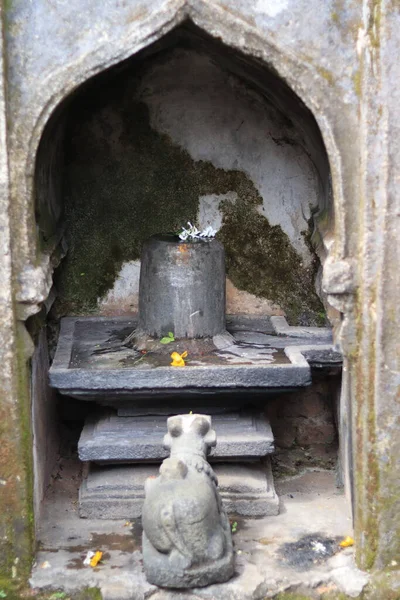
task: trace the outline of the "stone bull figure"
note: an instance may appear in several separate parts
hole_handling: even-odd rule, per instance
[[[233,575],[234,565],[230,525],[217,490],[217,479],[206,458],[212,446],[216,445],[215,431],[211,429],[211,417],[203,415],[190,414],[171,417],[167,421],[168,432],[164,438],[164,446],[170,450],[170,456],[161,465],[158,477],[147,479],[145,486],[145,499],[142,514],[143,536],[143,557],[145,574],[149,582],[164,587],[184,588],[202,586],[226,581]]]

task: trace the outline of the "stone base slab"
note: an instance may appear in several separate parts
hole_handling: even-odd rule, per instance
[[[181,340],[176,340],[160,351],[152,350],[144,354],[123,344],[127,336],[137,328],[137,319],[125,317],[67,317],[61,320],[61,328],[55,357],[49,372],[49,383],[62,394],[115,407],[141,397],[156,397],[174,390],[197,393],[208,390],[285,389],[311,385],[311,368],[303,354],[303,346],[316,351],[331,348],[331,332],[323,328],[290,328],[283,317],[277,324],[289,335],[277,334],[271,324],[261,317],[257,320],[232,315],[227,321],[227,329],[231,343],[227,344],[226,336],[214,336],[209,351],[202,352],[204,340],[188,340],[189,346]],[[171,367],[170,352],[188,350],[189,354],[184,370]]]
[[[162,415],[155,415],[132,417],[120,417],[112,412],[99,413],[95,413],[88,418],[79,441],[78,448],[80,460],[84,462],[90,461],[100,463],[137,462],[145,461],[150,462],[160,462],[169,455],[163,447],[163,436],[167,432],[166,423],[166,417]],[[272,431],[268,420],[263,412],[245,410],[235,412],[212,415],[212,425],[216,432],[218,442],[216,447],[211,449],[210,458],[229,460],[234,459],[259,458],[274,452],[274,441]]]
[[[90,465],[86,476],[81,485],[79,496],[79,513],[82,518],[105,519],[134,519],[140,517],[144,498],[144,481],[151,476],[157,476],[159,465],[125,465],[103,466]],[[270,461],[266,458],[263,463],[259,462],[245,464],[231,464],[221,463],[212,466],[219,480],[219,491],[227,513],[232,516],[253,517],[273,516],[279,514],[279,500],[274,487]]]

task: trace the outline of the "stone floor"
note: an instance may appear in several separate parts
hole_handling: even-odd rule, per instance
[[[281,499],[281,512],[278,516],[252,520],[237,519],[234,536],[236,555],[236,575],[227,583],[184,592],[162,590],[148,584],[144,578],[141,556],[141,526],[139,520],[130,522],[80,519],[78,515],[78,489],[80,482],[80,466],[76,458],[63,461],[43,507],[43,516],[38,536],[39,546],[30,582],[33,588],[62,590],[71,593],[87,586],[100,588],[104,600],[200,600],[260,600],[273,597],[280,591],[308,591],[316,597],[328,591],[341,591],[351,597],[357,597],[368,580],[368,576],[354,567],[352,547],[341,551],[338,545],[339,540],[353,533],[346,498],[336,489],[334,473],[329,471],[308,471],[286,480],[277,480],[276,487]],[[83,560],[89,550],[103,550],[103,559],[96,568],[84,567]]]

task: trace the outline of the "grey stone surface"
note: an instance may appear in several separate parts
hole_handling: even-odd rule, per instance
[[[267,458],[263,464],[253,463],[217,464],[213,466],[215,472],[218,478],[220,493],[223,503],[228,514],[244,517],[255,517],[274,516],[279,514],[279,498],[275,491],[270,461]]]
[[[78,445],[79,457],[83,461],[107,462],[111,463],[122,462],[148,461],[159,462],[168,456],[160,434],[165,428],[165,415],[156,415],[132,417],[120,417],[112,412],[99,413],[95,413],[89,416],[80,438]],[[222,413],[213,415],[213,424],[218,436],[218,446],[210,448],[210,459],[257,458],[274,452],[274,438],[269,422],[263,412],[243,410],[230,413]]]
[[[321,348],[316,351],[315,349],[306,349],[302,351],[303,356],[305,357],[310,366],[317,368],[325,368],[330,366],[335,367],[341,367],[343,360],[342,353],[336,350],[332,347],[327,347]]]
[[[125,417],[136,416],[163,415],[166,417],[172,414],[183,414],[190,408],[193,412],[213,415],[238,411],[248,406],[248,392],[236,394],[229,392],[224,393],[211,391],[207,393],[200,394],[196,393],[186,393],[186,395],[174,392],[168,395],[164,395],[159,399],[151,396],[147,399],[138,399],[133,402],[128,402],[119,407],[117,411],[118,416]],[[259,392],[258,396],[261,403],[264,404],[266,393]],[[275,389],[272,393],[276,393]],[[152,400],[151,404],[148,400]]]
[[[368,582],[369,578],[368,574],[355,567],[351,553],[345,551],[344,553],[336,555],[331,561],[332,572],[331,573],[332,579],[344,593],[353,598],[359,597]]]
[[[311,339],[318,339],[327,343],[332,343],[332,332],[330,328],[318,327],[310,327],[290,326],[285,317],[281,316],[271,316],[271,323],[276,334],[282,336],[300,338],[304,338],[309,341]]]
[[[5,3],[2,13],[6,83],[1,86],[2,96],[1,183],[1,305],[3,388],[3,420],[11,432],[16,457],[26,454],[26,441],[15,432],[31,429],[18,420],[22,386],[29,386],[29,369],[21,367],[18,386],[13,368],[33,351],[31,342],[16,325],[12,306],[15,299],[20,320],[40,310],[55,263],[45,258],[59,238],[62,198],[57,196],[57,165],[51,150],[42,172],[46,174],[43,196],[50,208],[56,205],[54,226],[45,246],[38,240],[33,207],[38,147],[50,117],[82,82],[144,48],[187,19],[228,46],[247,67],[251,60],[260,67],[260,81],[271,70],[278,75],[274,86],[264,86],[277,105],[309,134],[312,157],[317,165],[324,163],[325,150],[331,167],[332,198],[328,198],[319,227],[322,261],[328,256],[333,264],[353,260],[355,272],[349,285],[335,285],[327,300],[337,311],[329,311],[338,326],[335,336],[343,351],[345,367],[341,411],[350,462],[360,475],[353,489],[359,560],[370,560],[377,567],[387,567],[399,553],[399,537],[392,534],[398,522],[399,441],[398,428],[398,345],[399,303],[398,236],[399,118],[399,13],[388,3],[287,0],[246,3],[233,0],[218,2],[171,0],[163,2],[101,3],[83,2],[53,3],[37,0],[30,2]],[[17,501],[6,515],[15,514],[16,530],[21,533],[20,515],[30,513],[29,501]],[[16,496],[23,499],[28,480],[18,467],[12,480],[19,482]],[[370,551],[369,538],[378,534],[375,553]],[[285,84],[296,93],[284,96]],[[306,105],[314,116],[307,121]],[[322,187],[329,174],[321,173]],[[381,486],[374,488],[377,474]],[[351,293],[356,283],[357,295]]]
[[[127,520],[140,518],[144,499],[144,485],[147,478],[151,476],[156,477],[159,469],[158,465],[126,465],[102,467],[90,466],[89,472],[82,482],[79,493],[79,513],[82,518],[95,519],[123,519]]]
[[[32,358],[32,402],[33,424],[33,457],[35,473],[34,498],[34,508],[36,519],[36,526],[39,526],[41,512],[43,505],[43,499],[59,454],[60,444],[60,433],[58,429],[57,412],[57,403],[55,395],[55,390],[49,387],[47,377],[49,365],[49,358],[45,331],[44,327],[40,332],[36,348]]]
[[[170,452],[170,456],[162,462],[157,478],[149,477],[145,483],[145,497],[142,510],[143,542],[143,566],[147,580],[154,585],[171,588],[194,588],[227,581],[234,575],[234,557],[230,523],[218,492],[216,476],[205,458],[217,442],[215,431],[211,427],[211,416],[197,414],[171,416],[167,421],[168,432],[164,438],[164,445]]]
[[[184,368],[170,368],[168,353],[157,358],[157,354],[150,351],[145,356],[121,344],[136,325],[136,320],[124,317],[107,318],[103,317],[63,318],[56,354],[49,373],[50,384],[64,394],[89,400],[93,399],[113,404],[116,397],[128,398],[150,390],[220,389],[241,388],[279,388],[305,386],[311,382],[310,367],[302,352],[306,350],[314,350],[314,359],[318,354],[319,348],[323,353],[333,348],[328,342],[331,338],[331,330],[315,328],[286,328],[287,330],[296,329],[296,336],[271,335],[265,331],[264,320],[260,318],[261,329],[257,329],[257,320],[253,319],[247,330],[243,321],[231,317],[228,326],[233,341],[231,345],[224,339],[223,349],[195,356]],[[173,345],[168,345],[169,349],[174,350]]]
[[[31,501],[34,494],[32,477],[32,459],[30,431],[31,427],[29,416],[30,405],[28,377],[29,371],[27,362],[33,349],[33,345],[23,325],[17,325],[16,313],[15,291],[12,284],[15,272],[12,256],[12,226],[10,182],[9,130],[9,115],[7,109],[8,80],[7,73],[7,48],[5,36],[6,26],[3,2],[0,6],[0,361],[1,367],[0,390],[0,409],[2,425],[1,438],[1,456],[0,531],[10,533],[0,537],[0,555],[13,557],[12,561],[1,561],[0,568],[1,576],[6,580],[19,576],[31,563],[33,522],[25,516],[32,513],[33,508]]]
[[[95,465],[90,465],[88,473],[81,485],[79,495],[79,512],[81,517],[92,519],[134,519],[140,517],[144,498],[144,484],[147,477],[156,476],[158,472],[158,465],[129,465],[99,467]],[[227,513],[232,516],[249,517],[260,517],[277,515],[279,511],[279,499],[275,491],[269,459],[262,463],[239,463],[231,464],[221,463],[213,464],[213,469],[218,479],[218,490]]]
[[[225,256],[222,244],[216,240],[199,240],[192,242],[183,242],[176,236],[154,236],[145,242],[142,248],[139,294],[139,316],[138,327],[139,331],[157,338],[165,336],[171,331],[177,339],[210,337],[225,332]]]
[[[71,493],[71,482],[78,484],[80,466],[77,460],[73,468],[64,461],[61,476],[54,480],[54,486],[45,502],[39,538],[40,544],[30,584],[38,590],[62,590],[70,595],[88,585],[99,588],[105,600],[146,600],[150,598],[168,600],[187,600],[188,594],[191,600],[205,599],[212,600],[259,600],[273,596],[285,590],[312,596],[317,585],[332,588],[332,571],[339,566],[332,558],[304,572],[284,565],[278,551],[284,543],[297,541],[306,534],[314,533],[328,537],[351,535],[351,521],[344,496],[336,491],[334,472],[311,472],[296,478],[277,483],[283,509],[278,516],[255,519],[237,519],[238,527],[234,536],[236,559],[235,577],[224,584],[184,592],[160,590],[145,580],[142,562],[140,520],[115,520],[79,518],[76,492]],[[82,563],[87,551],[98,549],[105,551],[107,556],[96,569],[84,568]],[[355,573],[354,547],[346,550],[350,557],[348,565]],[[341,586],[347,582],[337,583],[337,592],[345,591]],[[349,572],[349,581],[353,575]]]

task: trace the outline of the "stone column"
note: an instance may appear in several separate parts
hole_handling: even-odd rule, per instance
[[[18,377],[19,358],[16,322],[13,306],[9,171],[7,141],[6,93],[7,89],[4,60],[5,50],[3,25],[4,21],[4,3],[0,3],[0,191],[0,363],[1,367],[0,388],[0,412],[1,434],[0,469],[0,577],[7,581],[18,581],[18,577],[27,575],[31,565],[33,519],[32,518],[31,491],[32,487],[31,468],[30,405],[28,396],[24,392],[24,377]]]
[[[359,38],[362,42],[361,121],[363,140],[361,149],[362,178],[363,188],[359,203],[362,214],[362,227],[359,239],[359,293],[356,314],[358,348],[350,363],[353,422],[354,488],[354,509],[357,558],[361,568],[381,569],[398,565],[400,553],[400,458],[400,328],[399,214],[400,148],[399,124],[400,90],[400,68],[398,53],[400,18],[398,13],[390,3],[376,3],[365,0],[362,5],[365,18],[363,31]]]

